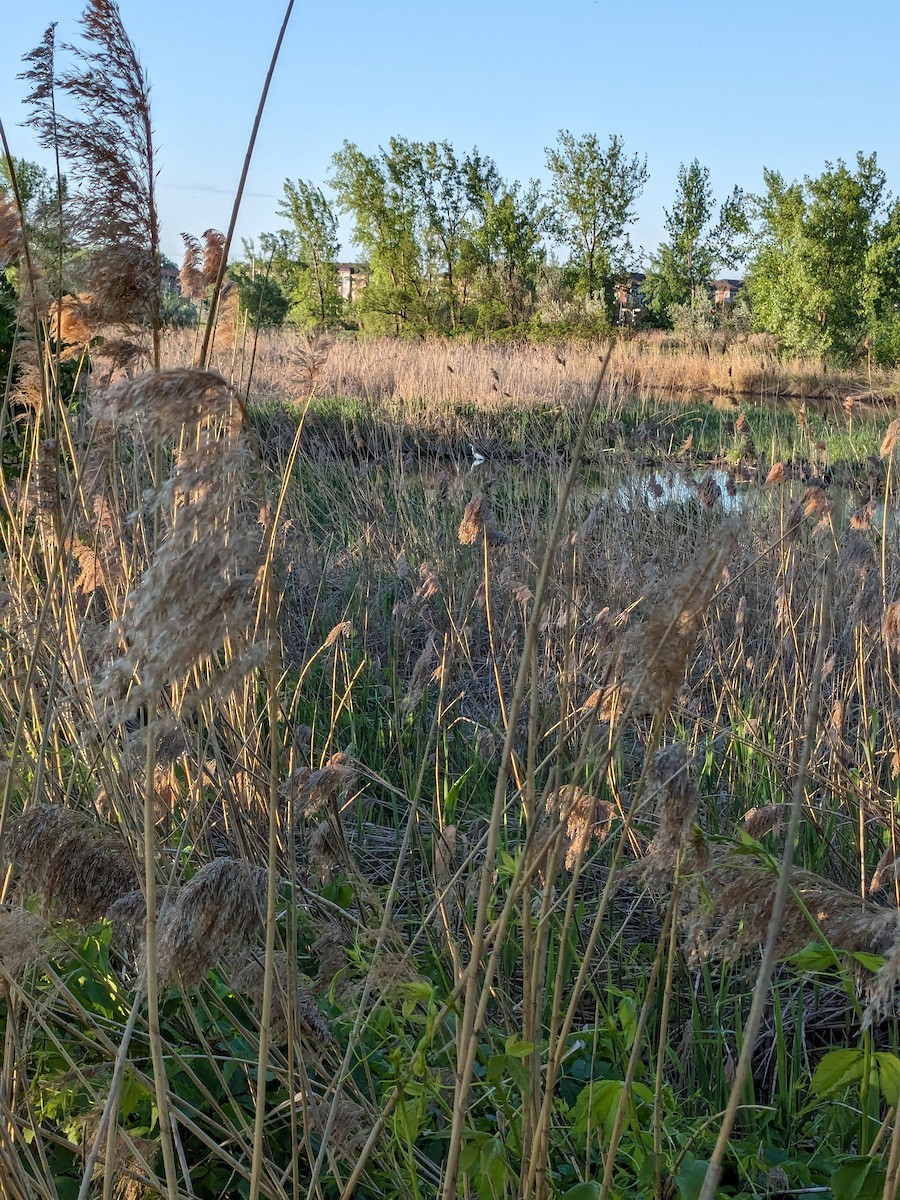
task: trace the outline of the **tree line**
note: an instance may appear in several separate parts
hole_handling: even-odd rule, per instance
[[[286,180],[278,211],[283,227],[244,244],[244,257],[229,268],[248,318],[263,324],[293,323],[304,328],[360,327],[368,332],[413,336],[469,334],[473,336],[602,334],[625,319],[700,336],[719,328],[768,330],[787,354],[813,355],[841,363],[862,357],[891,366],[900,360],[900,202],[892,197],[875,154],[826,164],[820,175],[792,181],[767,168],[756,195],[734,188],[719,204],[707,168],[696,159],[680,167],[664,217],[665,239],[650,255],[639,286],[630,273],[640,256],[630,236],[648,174],[646,158],[627,150],[621,137],[561,132],[545,153],[547,184],[505,180],[493,159],[475,149],[461,154],[448,142],[425,142],[396,137],[372,154],[347,141],[335,155],[324,187],[303,179]],[[76,291],[84,249],[60,218],[57,191],[33,164],[22,164],[35,240],[46,242],[46,262],[67,265],[58,286]],[[348,218],[364,283],[350,301],[341,295],[337,270],[339,217]],[[712,277],[739,272],[745,283],[735,304],[716,305],[708,287]],[[192,311],[171,294],[167,299],[173,321]],[[189,262],[197,242],[184,234]]]

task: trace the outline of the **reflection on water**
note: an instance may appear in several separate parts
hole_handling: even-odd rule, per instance
[[[645,506],[651,509],[661,509],[673,504],[685,504],[694,499],[707,509],[720,505],[727,512],[740,512],[760,496],[759,484],[736,480],[733,472],[720,469],[713,469],[698,473],[683,471],[663,473],[654,471],[632,470],[626,473],[626,477],[614,485],[615,494],[626,511]]]

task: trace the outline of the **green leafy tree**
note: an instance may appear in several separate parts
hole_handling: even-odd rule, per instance
[[[665,228],[670,240],[661,244],[652,259],[642,289],[649,308],[660,323],[671,324],[676,307],[683,317],[684,306],[704,306],[709,282],[717,267],[737,264],[745,254],[742,238],[747,229],[743,194],[736,187],[717,214],[714,196],[709,180],[709,170],[694,159],[688,167],[682,164],[679,170],[674,204],[665,214]]]
[[[533,311],[537,290],[538,273],[544,260],[542,240],[547,223],[547,208],[538,184],[533,181],[524,189],[517,180],[509,185],[502,179],[491,161],[477,159],[468,163],[469,181],[474,217],[471,234],[464,249],[464,256],[469,262],[468,272],[473,280],[472,289],[478,328],[485,329],[516,325],[528,319]]]
[[[471,192],[467,185],[468,160],[461,162],[449,142],[413,142],[400,138],[392,138],[385,162],[394,185],[400,194],[408,196],[414,213],[414,226],[419,232],[426,275],[431,281],[437,281],[445,302],[451,328],[457,325],[461,297],[465,299],[465,286],[459,275],[462,248],[466,236],[472,204]]]
[[[753,201],[758,224],[756,247],[748,275],[747,286],[757,326],[774,334],[790,354],[813,354],[843,362],[855,357],[863,345],[869,323],[892,306],[896,281],[892,278],[891,245],[897,234],[897,218],[886,215],[886,181],[874,155],[857,154],[854,172],[840,159],[835,166],[828,162],[821,176],[787,184],[777,171],[764,171],[766,193]]]
[[[875,362],[881,365],[894,366],[900,359],[900,201],[895,201],[891,206],[886,219],[879,228],[866,256],[863,286],[863,307],[868,340],[868,350]]]
[[[75,237],[69,212],[68,187],[66,177],[61,175],[58,184],[42,166],[22,158],[13,157],[12,162],[19,193],[24,209],[25,225],[32,254],[42,268],[45,285],[53,297],[79,290],[80,279],[79,262],[80,247]],[[4,157],[0,159],[0,194],[12,193],[10,164]]]
[[[339,209],[354,220],[354,240],[368,260],[369,281],[358,302],[359,313],[364,325],[376,332],[422,332],[432,324],[431,309],[428,302],[429,283],[416,233],[416,212],[413,195],[383,149],[377,156],[367,155],[352,143],[345,142],[343,148],[333,156],[333,172],[330,182],[336,194]]]
[[[552,176],[551,194],[555,209],[557,230],[572,250],[580,268],[582,289],[589,301],[609,294],[615,274],[626,265],[631,248],[626,229],[635,219],[634,206],[647,180],[646,158],[626,154],[622,138],[612,135],[605,150],[594,133],[577,138],[567,131],[559,131],[556,148],[546,148],[546,164]]]
[[[290,239],[293,243],[294,255],[300,267],[291,294],[291,315],[297,324],[327,327],[336,324],[342,316],[342,305],[334,262],[341,246],[337,238],[337,218],[323,192],[304,180],[286,181],[284,185],[285,199],[279,203],[279,213],[291,220]]]

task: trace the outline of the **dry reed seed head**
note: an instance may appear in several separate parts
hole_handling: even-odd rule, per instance
[[[164,536],[151,561],[126,600],[122,616],[110,632],[118,644],[113,660],[94,682],[99,696],[121,709],[121,695],[130,689],[130,704],[153,699],[163,687],[184,677],[193,667],[213,658],[228,637],[234,645],[226,670],[213,673],[201,691],[208,696],[225,694],[266,656],[263,644],[243,644],[254,616],[261,545],[259,528],[250,520],[254,459],[245,438],[238,435],[240,402],[222,378],[210,372],[174,370],[141,377],[109,389],[100,418],[127,424],[157,446],[179,436],[187,425],[195,440],[191,450],[182,453],[175,473],[144,498],[163,519]],[[186,702],[198,696],[185,693]]]
[[[474,545],[484,530],[486,524],[490,519],[490,507],[483,494],[478,493],[471,499],[467,505],[458,529],[458,539],[461,545]]]
[[[227,344],[230,339],[233,343],[237,336],[239,330],[240,310],[240,292],[236,283],[231,280],[226,280],[221,290],[216,315],[216,332],[218,340]]]
[[[110,325],[126,326],[132,330],[139,328],[160,294],[158,262],[146,244],[128,235],[119,235],[112,242],[93,248],[90,261],[91,318],[95,327]]]
[[[111,704],[112,718],[121,724],[139,703],[153,701],[166,686],[185,677],[195,666],[211,660],[228,637],[240,645],[254,611],[253,598],[257,587],[256,562],[259,541],[248,534],[237,533],[227,542],[213,522],[218,513],[209,512],[210,522],[204,530],[195,510],[193,522],[183,522],[178,535],[165,542],[127,599],[123,616],[109,631],[121,649],[94,681],[97,695]],[[226,670],[212,673],[203,690],[205,695],[226,695],[246,674],[260,665],[268,650],[260,642],[234,656]],[[198,696],[185,692],[181,711]]]
[[[900,934],[886,954],[884,963],[876,975],[869,992],[868,1002],[863,1016],[862,1029],[868,1029],[873,1025],[890,1018],[896,1018],[900,1009]]]
[[[615,806],[611,803],[594,796],[577,785],[570,784],[556,790],[548,796],[545,806],[547,812],[556,814],[565,825],[568,844],[565,857],[566,870],[572,870],[577,860],[585,855],[592,839],[601,844],[609,835],[616,813]]]
[[[694,826],[698,812],[700,796],[692,773],[690,755],[682,742],[675,742],[655,752],[650,762],[646,782],[646,803],[654,806],[659,820],[658,830],[648,850],[643,873],[646,882],[653,884],[669,878],[675,870],[679,857],[694,843]]]
[[[308,820],[313,818],[331,801],[335,800],[355,784],[357,777],[357,768],[349,754],[338,752],[331,756],[323,767],[317,770],[301,767],[295,770],[289,779],[282,784],[280,790],[282,799],[292,804],[294,817]]]
[[[37,510],[39,514],[60,516],[62,511],[62,502],[60,486],[60,455],[59,444],[56,438],[43,439],[39,446],[35,464],[35,480]]]
[[[298,381],[304,394],[311,394],[315,387],[326,365],[333,343],[331,338],[321,336],[305,340],[305,343],[294,349],[291,359],[297,369]]]
[[[116,899],[133,891],[137,884],[137,875],[128,848],[105,832],[87,828],[66,841],[56,852],[48,864],[44,877],[44,893],[46,901],[62,914],[88,924],[102,917]]]
[[[882,638],[885,645],[895,652],[900,651],[900,601],[893,601],[883,611],[881,626]]]
[[[889,425],[886,431],[879,453],[880,458],[883,459],[893,455],[895,451],[900,433],[900,418],[895,418]]]
[[[225,236],[222,232],[215,229],[207,229],[203,234],[202,260],[203,258],[202,273],[204,287],[214,284],[217,279],[222,266],[225,248]]]
[[[91,308],[92,296],[88,293],[83,293],[76,296],[68,295],[63,297],[51,306],[51,334],[68,348],[63,353],[63,358],[78,357],[94,337],[96,329]]]
[[[774,464],[770,469],[765,480],[765,484],[772,486],[779,485],[785,482],[788,476],[786,464],[780,461]]]
[[[93,349],[92,356],[94,360],[103,360],[109,367],[103,378],[105,384],[117,373],[124,373],[130,377],[133,370],[149,362],[150,354],[146,347],[127,338],[112,338],[106,337]]]
[[[816,517],[821,521],[827,521],[832,513],[832,506],[823,487],[818,487],[811,484],[805,491],[799,502],[803,504],[803,516],[808,517]]]
[[[893,843],[889,842],[870,880],[868,892],[869,896],[874,895],[883,889],[890,883],[900,878],[900,855],[897,851],[897,847]]]
[[[433,678],[437,655],[434,637],[430,636],[424,648],[414,664],[408,685],[406,695],[401,703],[401,711],[407,715],[417,709],[422,702],[429,684]]]
[[[9,823],[6,844],[6,860],[17,872],[21,887],[32,892],[42,891],[44,872],[59,846],[82,830],[87,822],[84,816],[57,805],[37,804],[28,808]]]
[[[493,762],[499,753],[500,749],[497,738],[491,729],[484,727],[480,727],[475,736],[475,748],[480,759],[484,762]]]
[[[701,482],[698,488],[698,498],[703,508],[712,509],[721,503],[722,493],[722,489],[711,473],[708,472]]]
[[[23,908],[7,905],[0,907],[0,965],[6,975],[16,979],[28,965],[41,957],[44,951],[44,937],[47,931],[47,924],[43,919]],[[5,990],[5,981],[0,977],[0,994]]]
[[[586,543],[596,526],[599,519],[599,511],[598,506],[594,505],[591,509],[585,519],[579,527],[576,537],[576,541],[582,545]]]
[[[203,252],[199,240],[193,235],[182,232],[181,237],[185,245],[185,251],[183,261],[179,273],[179,284],[182,295],[192,300],[201,299],[207,284],[203,270]]]
[[[244,407],[240,398],[219,373],[191,368],[172,368],[142,375],[115,385],[94,401],[93,420],[106,422],[114,429],[125,427],[141,434],[152,446],[176,441],[186,429],[205,423],[222,429],[228,437],[233,435]]]
[[[458,830],[456,825],[447,825],[439,833],[434,843],[433,856],[433,872],[435,885],[439,888],[445,887],[450,881],[456,871],[457,863],[457,852]]]
[[[769,868],[743,856],[732,854],[713,860],[698,877],[689,911],[685,918],[685,935],[693,957],[734,961],[744,955],[757,952],[767,937],[778,875]],[[896,908],[879,907],[813,873],[795,868],[791,875],[791,889],[776,944],[777,958],[785,959],[816,939],[816,931],[811,925],[807,913],[830,944],[840,951],[886,954],[900,930],[900,914]]]
[[[329,989],[337,976],[348,964],[350,960],[348,953],[352,946],[352,940],[340,926],[333,922],[328,921],[318,927],[318,934],[310,949],[319,964],[314,985],[319,992]]]
[[[870,499],[868,502],[853,511],[850,522],[852,530],[861,531],[868,531],[871,527],[875,509],[874,501]]]
[[[341,1160],[354,1162],[364,1147],[368,1134],[369,1125],[364,1109],[354,1101],[341,1096],[337,1100],[335,1117],[328,1142],[331,1151]],[[334,1102],[332,1096],[317,1097],[309,1088],[305,1088],[293,1098],[303,1119],[304,1127],[322,1133],[326,1129]]]
[[[742,821],[745,832],[757,841],[771,832],[776,835],[780,832],[783,822],[789,817],[791,805],[784,803],[777,803],[753,808],[744,813]]]
[[[114,943],[122,943],[128,941],[136,941],[145,928],[147,911],[146,899],[142,891],[136,889],[117,898],[108,908],[105,915],[112,925]],[[157,914],[162,906],[163,899],[168,895],[168,903],[172,903],[172,893],[166,893],[161,888],[157,894]]]
[[[839,755],[845,747],[844,735],[845,725],[845,708],[843,700],[836,698],[833,703],[824,729],[825,741],[833,754]],[[830,665],[829,674],[833,670],[837,658],[833,654],[828,661]]]
[[[419,569],[420,584],[413,593],[413,601],[417,606],[425,603],[436,595],[440,594],[441,588],[440,578],[434,564],[427,562],[421,565]]]
[[[334,626],[328,634],[323,644],[325,648],[331,648],[343,637],[351,637],[353,628],[351,621],[343,621]]]
[[[235,858],[218,858],[203,866],[191,880],[177,891],[175,900],[164,908],[158,926],[158,944],[160,973],[167,978],[178,978],[186,987],[197,984],[222,956],[250,945],[262,928],[267,886],[267,871]]]
[[[309,882],[313,885],[326,886],[332,882],[339,867],[346,862],[347,848],[331,821],[326,819],[318,823],[311,831],[307,845],[309,864]]]
[[[747,603],[746,596],[742,595],[739,600],[735,616],[735,627],[738,634],[742,633],[745,627],[747,611]]]
[[[17,364],[18,368],[10,390],[10,398],[12,402],[22,407],[39,412],[43,402],[43,375],[40,367],[34,362],[27,361]]]
[[[592,692],[585,701],[582,707],[583,712],[596,712],[598,720],[610,726],[614,726],[631,701],[633,694],[631,687],[625,680],[614,680]]]
[[[737,546],[737,522],[729,521],[724,523],[709,541],[699,549],[693,560],[675,581],[671,591],[672,599],[652,610],[645,619],[637,635],[641,653],[638,665],[638,679],[643,699],[652,707],[665,708],[671,703],[682,682],[688,659],[694,644],[700,619],[706,610]]]
[[[24,240],[19,212],[12,194],[1,193],[0,198],[0,269],[17,264],[24,251]]]
[[[112,826],[98,826],[86,817],[56,805],[33,805],[11,823],[7,844],[8,858],[18,877],[20,890],[40,895],[46,908],[88,924],[103,916],[114,900],[136,889],[137,879],[131,855]]]
[[[288,954],[277,950],[274,957],[274,986],[271,1016],[271,1033],[276,1044],[283,1044],[287,1041],[291,1023],[290,981],[291,975]],[[249,997],[257,1011],[262,1012],[265,969],[263,954],[250,950],[246,950],[238,954],[228,976],[233,992]],[[330,1045],[335,1041],[332,1031],[314,998],[306,988],[295,983],[294,993],[294,1013],[300,1024],[320,1045]]]

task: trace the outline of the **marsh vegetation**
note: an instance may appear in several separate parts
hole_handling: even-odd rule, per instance
[[[135,172],[127,196],[151,213],[141,224],[97,230],[92,302],[52,294],[15,194],[4,201],[0,249],[10,268],[12,315],[0,429],[0,737],[0,1191],[16,1200],[451,1197],[593,1200],[620,1197],[896,1196],[900,1143],[899,967],[900,541],[895,513],[900,432],[890,375],[778,360],[764,342],[693,351],[661,340],[500,346],[254,333],[226,289],[227,238],[209,237],[195,264],[208,318],[204,329],[167,332],[149,269],[159,268],[144,80],[114,5],[93,4],[91,79],[54,79],[52,34],[32,59],[38,98],[90,88],[93,122],[66,128],[68,155],[91,165],[113,207],[118,169]],[[127,165],[106,155],[124,124],[136,153]]]

